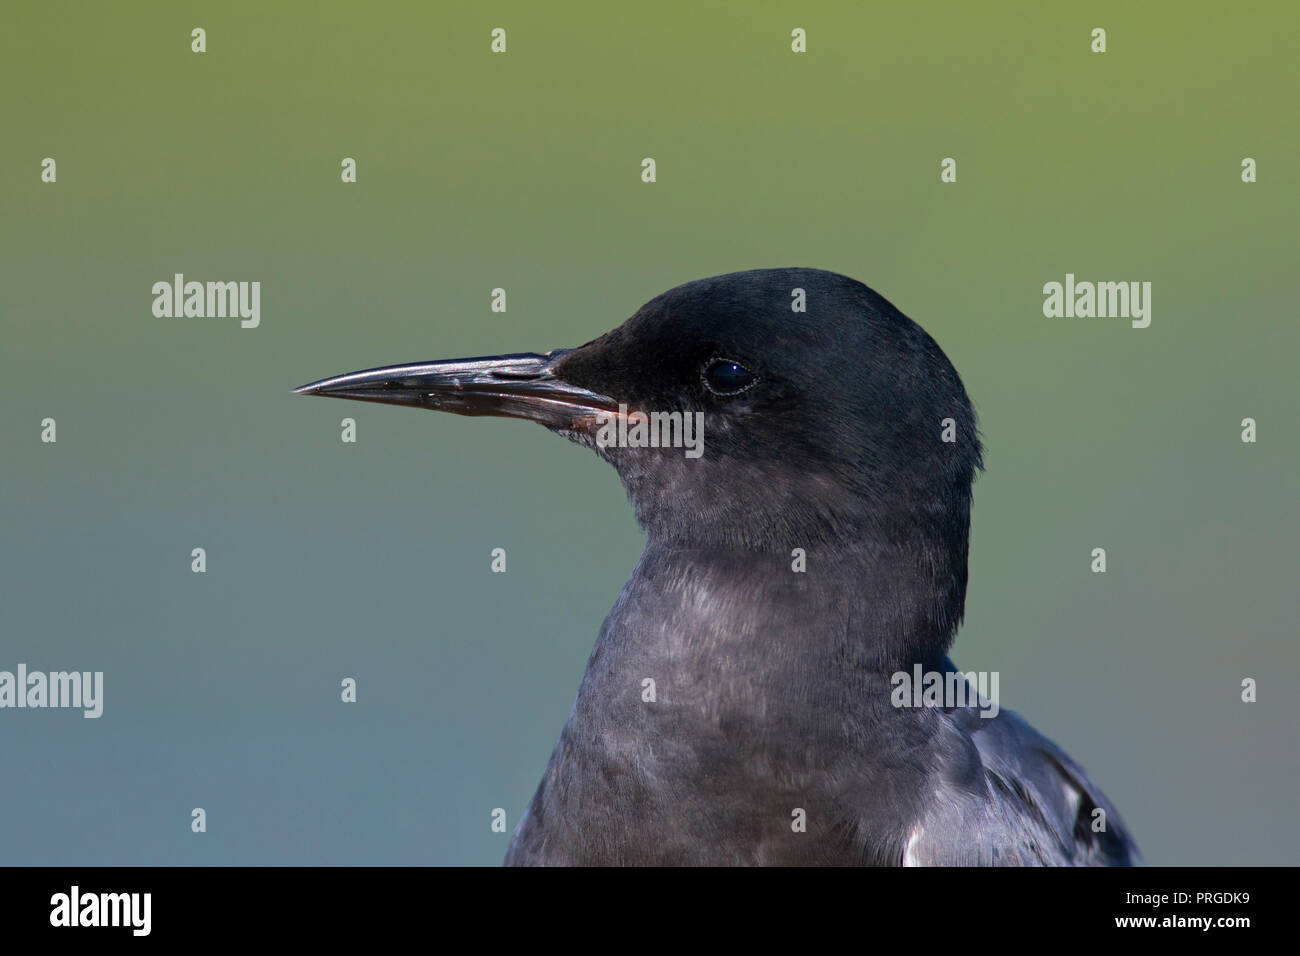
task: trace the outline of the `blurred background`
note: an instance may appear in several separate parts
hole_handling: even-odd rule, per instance
[[[871,285],[934,335],[959,370],[980,414],[989,467],[976,484],[969,607],[952,656],[963,669],[999,670],[1001,698],[1080,760],[1122,811],[1151,865],[1300,863],[1296,614],[1297,160],[1296,6],[1096,3],[1076,12],[1053,5],[665,4],[35,3],[8,3],[0,36],[0,271],[3,508],[0,512],[0,669],[104,671],[104,717],[59,710],[0,710],[0,864],[498,864],[510,835],[490,832],[491,810],[504,807],[511,831],[543,772],[597,632],[643,545],[613,471],[535,425],[292,397],[290,388],[327,375],[388,363],[579,345],[619,323],[650,297],[685,280],[741,269],[799,264],[843,272]],[[180,272],[189,279],[261,281],[261,320],[154,318],[151,286]],[[1152,321],[1044,318],[1042,285],[1077,278],[1152,282]],[[1107,548],[1108,573],[1089,573],[1092,548]],[[492,548],[508,550],[508,573],[489,573]],[[358,703],[340,703],[340,680],[357,678]],[[1242,678],[1259,680],[1258,703],[1240,702]],[[340,442],[342,417],[357,419],[357,444]],[[357,159],[358,183],[340,182],[342,158]],[[943,158],[957,159],[957,183],[939,182]],[[44,417],[57,419],[57,444],[39,441]],[[1107,53],[1090,52],[1092,28],[1107,29]],[[190,572],[192,548],[207,549],[207,573]],[[1242,184],[1242,158],[1258,161],[1258,183]],[[488,51],[494,27],[507,30],[507,53]],[[1244,417],[1258,420],[1258,443],[1240,441]],[[494,287],[507,289],[508,312],[489,311]],[[192,28],[207,30],[207,53],[191,53]],[[206,809],[207,833],[190,832],[193,807]],[[791,53],[793,28],[806,29],[808,53]],[[40,182],[43,158],[57,160],[57,183]],[[641,182],[642,158],[657,160],[657,183]]]

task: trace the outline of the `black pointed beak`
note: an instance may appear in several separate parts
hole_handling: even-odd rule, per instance
[[[425,408],[461,414],[521,418],[556,427],[580,427],[592,424],[600,415],[618,414],[617,400],[567,382],[556,373],[556,364],[572,350],[564,349],[542,354],[528,353],[398,365],[348,373],[295,388],[294,393]]]

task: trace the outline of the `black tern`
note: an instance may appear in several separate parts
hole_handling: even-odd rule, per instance
[[[1137,849],[1115,809],[1078,764],[1021,718],[981,697],[946,656],[964,612],[972,483],[983,464],[974,411],[953,364],[928,334],[872,289],[848,277],[820,270],[791,268],[740,272],[687,283],[656,297],[616,329],[576,349],[388,366],[325,379],[295,390],[306,394],[535,421],[594,451],[617,469],[647,540],[644,552],[599,633],[576,697],[537,792],[517,825],[505,863],[525,865],[1129,865]],[[651,416],[670,440],[702,421],[695,452],[673,441],[634,440]]]

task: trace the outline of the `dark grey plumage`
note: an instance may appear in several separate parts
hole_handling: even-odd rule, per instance
[[[619,472],[647,538],[647,548],[600,632],[573,706],[538,790],[517,829],[505,862],[513,864],[932,864],[1113,865],[1130,863],[1136,850],[1115,810],[1076,763],[1010,711],[988,719],[972,708],[899,708],[891,703],[891,674],[913,669],[952,671],[946,655],[964,610],[972,480],[982,461],[974,414],[957,373],[932,338],[877,294],[852,279],[818,270],[780,269],[738,273],[690,283],[660,295],[614,331],[574,350],[383,368],[314,383],[300,392],[537,420],[574,441],[595,448],[595,415],[618,407],[705,414],[705,454],[692,460],[678,448],[596,448]],[[753,380],[734,394],[719,394],[708,370],[724,358]],[[792,550],[806,552],[807,571],[792,571]],[[803,289],[808,311],[792,311],[795,289]],[[646,678],[654,680],[655,701],[641,697]],[[1105,830],[1093,828],[1097,808],[1105,813]],[[798,810],[807,822],[801,833],[791,823]]]

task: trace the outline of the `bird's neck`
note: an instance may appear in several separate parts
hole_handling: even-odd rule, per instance
[[[965,608],[966,542],[958,549],[912,537],[898,543],[868,539],[851,542],[822,542],[806,548],[734,549],[716,545],[694,545],[651,538],[637,571],[670,607],[674,605],[703,639],[744,642],[746,654],[754,653],[754,641],[810,650],[817,654],[839,646],[859,664],[882,673],[943,662]]]

